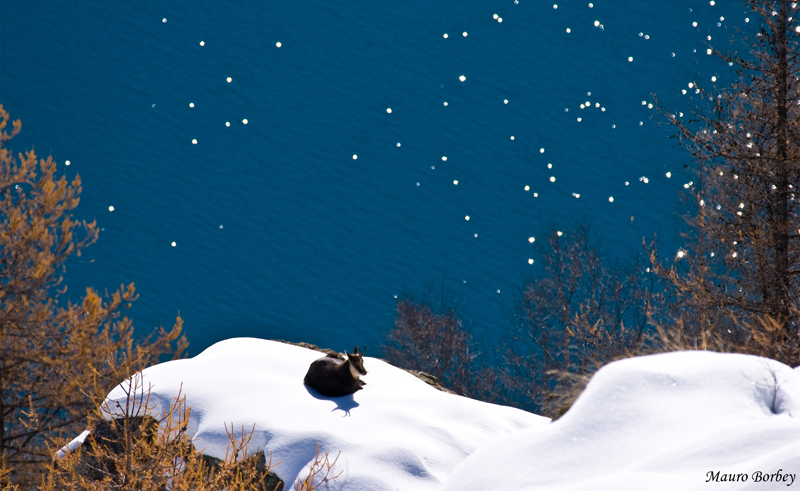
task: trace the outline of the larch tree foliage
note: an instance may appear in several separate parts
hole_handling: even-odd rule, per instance
[[[699,102],[689,119],[659,106],[661,112],[676,129],[675,137],[689,150],[695,163],[691,197],[696,205],[687,216],[686,247],[679,251],[672,266],[664,265],[653,250],[651,259],[656,271],[674,286],[679,313],[694,325],[698,334],[719,333],[730,338],[747,338],[752,332],[741,327],[768,320],[779,341],[797,337],[800,301],[800,218],[798,214],[800,175],[800,88],[798,65],[799,8],[789,0],[765,1],[747,0],[745,5],[759,21],[754,32],[739,32],[729,52],[708,48],[731,67],[734,81],[728,86],[706,88],[696,82],[690,86]]]
[[[613,360],[638,354],[648,340],[647,328],[652,312],[659,309],[661,298],[658,277],[648,273],[643,258],[636,256],[620,261],[611,261],[597,238],[586,223],[578,223],[574,228],[563,232],[552,230],[545,241],[538,242],[537,251],[541,258],[536,275],[527,281],[522,292],[511,338],[507,343],[503,376],[509,403],[553,417],[558,416],[582,388],[596,369]]]
[[[33,150],[15,155],[5,146],[21,129],[20,120],[14,121],[11,133],[5,132],[10,115],[0,106],[0,468],[11,472],[2,480],[28,488],[41,481],[43,469],[53,458],[52,445],[75,436],[86,427],[88,415],[99,406],[108,390],[130,375],[165,356],[179,356],[187,344],[181,332],[181,318],[169,332],[160,327],[144,340],[134,341],[132,322],[121,313],[137,298],[132,284],[104,297],[89,287],[79,303],[66,302],[66,287],[62,283],[66,260],[98,240],[96,223],[77,222],[70,213],[78,206],[81,190],[79,176],[69,183],[64,176],[58,177],[54,159],[38,159]]]
[[[471,337],[464,327],[456,312],[455,306],[442,300],[438,307],[432,307],[433,303],[427,295],[420,302],[408,297],[398,301],[394,328],[387,335],[388,344],[384,348],[385,356],[389,362],[405,368],[422,371],[437,377],[445,386],[462,394],[469,394],[470,376],[469,368],[475,358],[475,354],[471,352]]]
[[[443,386],[461,395],[484,401],[495,402],[504,401],[501,391],[498,371],[490,364],[488,343],[476,341],[470,331],[463,323],[459,314],[459,302],[446,291],[443,281],[440,295],[434,295],[429,286],[422,296],[417,298],[409,294],[398,300],[393,329],[386,334],[386,345],[382,347],[387,361],[405,369],[421,371],[436,377]]]

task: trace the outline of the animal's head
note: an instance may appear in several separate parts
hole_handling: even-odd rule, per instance
[[[366,348],[364,346],[360,354],[359,352],[359,348],[356,346],[353,353],[345,352],[347,356],[350,363],[351,368],[351,372],[354,378],[358,379],[362,375],[366,375],[367,373],[363,363],[363,354]]]

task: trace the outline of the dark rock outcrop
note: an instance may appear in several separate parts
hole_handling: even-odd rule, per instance
[[[148,416],[140,417],[120,418],[112,420],[101,420],[95,423],[79,448],[80,453],[79,462],[76,469],[78,473],[93,481],[100,481],[109,476],[114,476],[118,474],[116,457],[121,456],[125,451],[126,424],[128,425],[127,432],[135,442],[141,442],[142,438],[149,439],[152,444],[156,442],[159,426],[155,418]],[[285,486],[282,480],[267,467],[266,457],[264,451],[259,451],[236,465],[244,468],[255,462],[256,478],[261,483],[253,491],[283,491]],[[218,471],[224,461],[201,453],[200,457],[209,471]],[[191,444],[187,443],[192,452],[196,451]]]
[[[264,451],[260,451],[241,462],[243,466],[253,460],[256,462],[256,473],[261,481],[259,486],[255,491],[283,491],[285,487],[283,481],[267,467],[267,461]],[[217,470],[224,462],[220,459],[202,454],[201,457],[207,466],[212,469]]]

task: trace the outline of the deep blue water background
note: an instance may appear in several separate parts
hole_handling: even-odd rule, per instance
[[[376,348],[393,324],[396,296],[442,283],[462,299],[463,315],[476,334],[498,335],[505,328],[524,277],[535,274],[537,254],[528,240],[587,217],[614,255],[640,250],[642,239],[658,232],[662,248],[677,248],[679,193],[689,178],[683,166],[691,163],[654,111],[641,104],[656,93],[665,104],[688,112],[691,95],[680,95],[689,82],[724,75],[726,67],[705,54],[707,34],[715,41],[727,38],[744,19],[741,9],[695,1],[645,2],[629,0],[551,3],[529,0],[292,1],[86,2],[0,0],[0,102],[24,127],[10,147],[53,156],[70,177],[79,172],[83,183],[82,200],[74,215],[102,226],[99,242],[67,265],[70,298],[78,299],[85,286],[112,290],[133,280],[141,297],[129,313],[140,332],[172,323],[180,310],[193,355],[220,339],[241,336],[302,340],[341,350],[360,343]]]

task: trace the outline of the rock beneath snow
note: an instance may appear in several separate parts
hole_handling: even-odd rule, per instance
[[[503,489],[547,491],[612,490],[757,490],[786,489],[790,478],[779,483],[760,481],[764,474],[800,477],[800,372],[776,361],[748,355],[693,351],[654,355],[622,360],[607,365],[596,373],[576,402],[564,416],[545,427],[537,426],[494,441],[468,457],[452,471],[441,491],[479,491]],[[721,482],[730,474],[747,474],[747,481]],[[717,473],[720,481],[706,482]]]
[[[335,351],[331,349],[325,349],[321,348],[316,345],[310,343],[304,342],[294,342],[282,340],[274,340],[282,343],[289,344],[317,351],[326,355],[336,355],[339,359],[343,360],[346,358],[342,354]]]
[[[112,459],[98,458],[95,453],[103,455],[123,455],[125,447],[124,428],[125,423],[124,419],[110,421],[102,420],[94,424],[93,428],[84,435],[81,441],[81,453],[76,469],[77,473],[93,480],[102,480],[108,475],[117,476],[117,471],[115,463]],[[130,433],[139,435],[143,438],[155,438],[158,430],[158,423],[152,416],[126,418]]]
[[[273,472],[267,463],[267,457],[263,451],[258,451],[257,453],[248,457],[243,463],[245,466],[251,459],[256,461],[255,473],[256,472],[255,480],[259,483],[259,490],[272,491],[284,491],[285,485],[283,481]],[[224,461],[218,458],[203,454],[201,457],[208,468],[218,472]]]
[[[66,447],[59,452],[58,456],[62,457],[65,451],[74,451],[80,446],[81,452],[75,469],[77,473],[91,480],[101,481],[108,476],[117,476],[118,457],[125,453],[125,424],[129,425],[128,430],[135,440],[143,438],[155,441],[159,425],[157,420],[150,416],[135,416],[133,417],[97,421],[93,426],[79,437],[80,441],[72,440],[77,444]],[[283,482],[270,469],[267,464],[267,458],[262,450],[250,456],[241,464],[247,464],[250,460],[255,461],[255,471],[261,483],[260,489],[272,491],[283,491],[285,487]],[[218,471],[223,461],[217,458],[201,453],[200,458],[206,463],[206,468]]]
[[[435,490],[464,458],[494,441],[526,429],[547,427],[549,419],[516,409],[481,402],[437,390],[418,378],[379,359],[364,357],[368,386],[354,394],[342,397],[323,397],[303,384],[303,378],[311,362],[320,357],[319,351],[280,342],[249,338],[237,338],[217,343],[193,358],[168,362],[148,368],[142,372],[144,386],[150,389],[148,414],[160,417],[179,393],[186,396],[187,403],[192,409],[187,431],[195,446],[211,457],[224,458],[230,440],[225,428],[226,423],[238,429],[256,427],[247,454],[259,451],[272,452],[273,462],[282,462],[272,470],[290,488],[307,474],[319,446],[320,452],[329,452],[332,459],[341,451],[334,470],[342,474],[331,489],[376,490]],[[107,407],[126,408],[126,384],[121,384],[107,396]],[[142,411],[116,409],[113,416],[141,415]],[[137,399],[145,400],[140,388]]]

